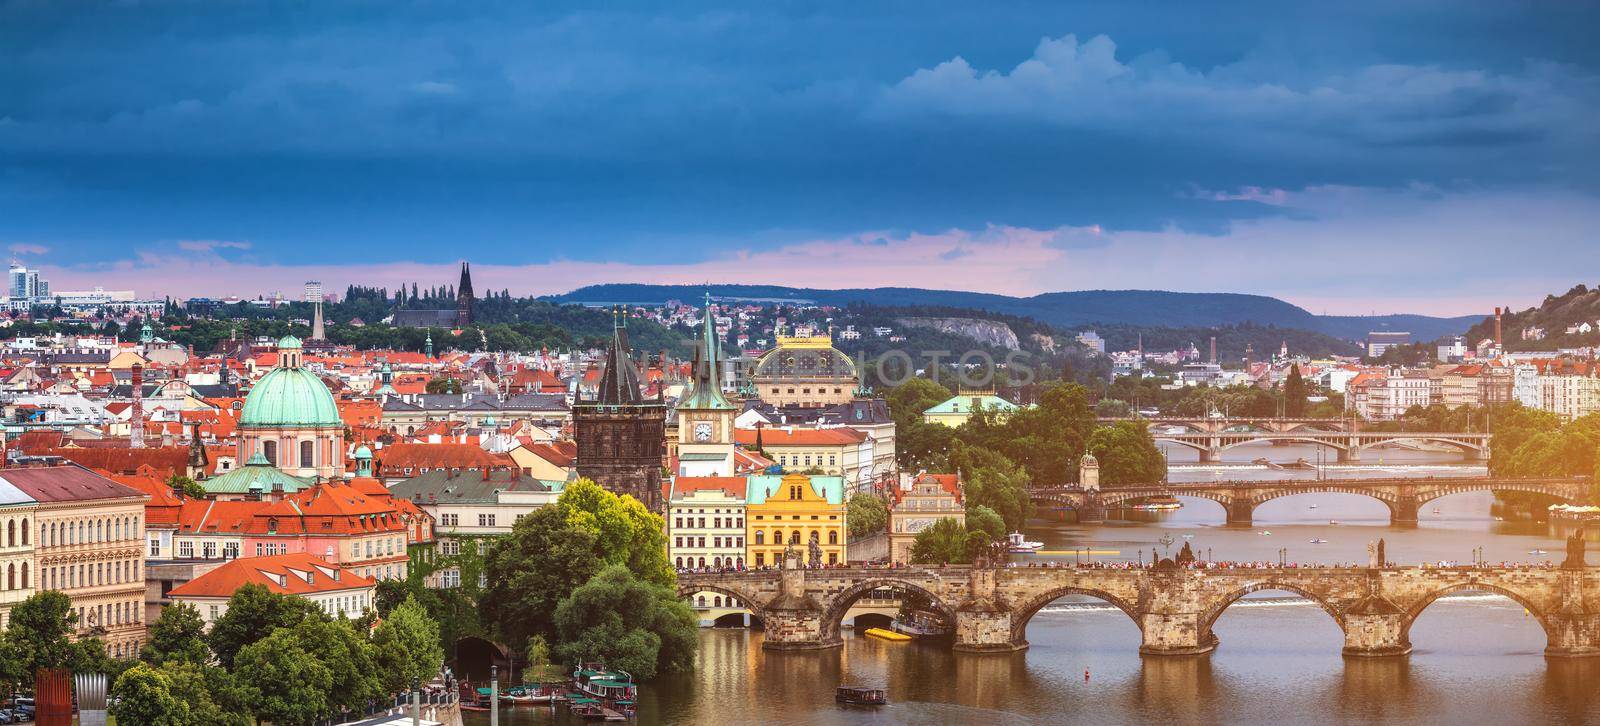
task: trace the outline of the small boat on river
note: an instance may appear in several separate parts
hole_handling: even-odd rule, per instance
[[[1530,551],[1526,554],[1532,555],[1542,556],[1550,554],[1546,551],[1541,549],[1535,549]]]
[[[874,706],[888,705],[886,693],[881,689],[841,686],[836,688],[836,702],[843,704]]]
[[[879,628],[870,628],[865,631],[866,636],[894,642],[902,642],[912,640],[912,636],[907,634]]]
[[[1157,495],[1147,498],[1142,502],[1131,507],[1136,511],[1174,511],[1182,508],[1182,502],[1172,495]]]
[[[1045,545],[1042,542],[1026,540],[1023,534],[1019,532],[1013,532],[1008,535],[1008,552],[1013,553],[1031,553],[1040,549]]]
[[[1310,540],[1309,539],[1309,543],[1314,544],[1326,544],[1328,541],[1325,539],[1318,538],[1314,538]]]

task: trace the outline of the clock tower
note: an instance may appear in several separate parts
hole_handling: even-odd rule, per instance
[[[719,346],[708,292],[705,301],[703,328],[696,350],[691,387],[677,403],[679,476],[734,476],[734,420],[736,408],[722,393],[720,383]]]

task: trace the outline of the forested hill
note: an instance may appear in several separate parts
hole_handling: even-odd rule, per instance
[[[1417,315],[1360,316],[1322,316],[1273,297],[1233,293],[1187,293],[1141,290],[1097,290],[1047,293],[1028,297],[917,288],[878,288],[833,290],[754,285],[711,285],[709,291],[718,298],[844,305],[855,303],[891,307],[922,306],[985,311],[1029,318],[1061,328],[1097,325],[1154,326],[1188,328],[1252,324],[1310,331],[1348,340],[1360,339],[1373,330],[1407,331],[1420,341],[1461,333],[1479,317],[1441,318]],[[658,303],[671,299],[686,301],[697,299],[707,288],[700,286],[608,284],[591,286],[547,298],[556,302],[593,304],[611,302]]]
[[[1600,345],[1600,288],[1592,289],[1580,284],[1559,295],[1548,295],[1539,306],[1505,314],[1501,320],[1505,345],[1512,350],[1549,350]],[[1494,318],[1490,315],[1479,319],[1467,333],[1469,344],[1494,336]],[[1543,339],[1538,339],[1532,335],[1524,339],[1523,330],[1543,329]],[[1567,333],[1567,329],[1588,323],[1592,331]]]

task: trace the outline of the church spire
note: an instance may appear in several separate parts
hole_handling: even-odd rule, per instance
[[[697,347],[691,383],[692,388],[678,403],[678,409],[731,409],[735,407],[721,393],[719,360],[720,349],[708,290],[705,297],[701,338]]]
[[[470,274],[470,264],[464,261],[462,263],[460,279],[457,289],[457,316],[456,324],[459,329],[471,325],[474,321],[474,297]]]

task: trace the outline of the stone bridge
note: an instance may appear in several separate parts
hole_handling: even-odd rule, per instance
[[[1226,509],[1228,524],[1246,526],[1252,523],[1254,509],[1261,504],[1281,497],[1311,493],[1341,493],[1356,494],[1379,500],[1389,507],[1393,523],[1415,523],[1422,506],[1435,499],[1454,494],[1479,491],[1512,491],[1536,493],[1574,504],[1587,500],[1588,477],[1562,478],[1441,478],[1344,479],[1202,482],[1126,486],[1086,489],[1076,486],[1033,489],[1032,496],[1037,502],[1062,506],[1077,510],[1080,522],[1104,521],[1106,510],[1158,495],[1190,496],[1218,502]]]
[[[1312,600],[1333,618],[1343,632],[1346,656],[1392,656],[1410,653],[1409,631],[1419,614],[1439,597],[1455,592],[1480,591],[1504,595],[1523,605],[1538,621],[1547,635],[1547,657],[1600,657],[1600,568],[1353,568],[1195,569],[1172,567],[1122,570],[1036,567],[944,567],[803,569],[796,558],[780,569],[723,573],[680,573],[679,593],[686,597],[698,592],[720,592],[745,601],[764,626],[764,648],[788,650],[821,649],[842,645],[840,622],[852,602],[881,587],[920,594],[953,625],[955,650],[975,652],[1006,652],[1027,648],[1026,625],[1041,608],[1066,595],[1088,595],[1105,601],[1127,614],[1142,632],[1141,653],[1152,655],[1190,655],[1210,652],[1219,643],[1211,627],[1227,607],[1252,591],[1284,590]]]
[[[1399,443],[1434,444],[1446,446],[1461,452],[1469,460],[1488,460],[1490,451],[1491,434],[1436,432],[1345,432],[1302,429],[1288,432],[1262,431],[1257,430],[1171,433],[1150,432],[1156,442],[1167,442],[1197,450],[1200,462],[1218,462],[1224,450],[1245,444],[1261,442],[1312,444],[1334,450],[1337,462],[1360,462],[1364,450],[1372,447]]]
[[[1130,416],[1126,417],[1101,417],[1097,420],[1102,426],[1124,421],[1136,421],[1155,426],[1182,426],[1197,432],[1218,432],[1242,428],[1281,433],[1302,430],[1327,431],[1358,431],[1362,422],[1358,419],[1327,417],[1263,417],[1155,416],[1149,417]]]

